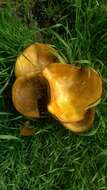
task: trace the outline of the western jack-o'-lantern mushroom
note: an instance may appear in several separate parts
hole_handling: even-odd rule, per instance
[[[39,99],[41,102],[41,110],[46,111],[46,103],[48,100],[46,85],[46,81],[42,75],[42,70],[48,65],[56,61],[63,62],[64,62],[63,58],[59,55],[58,51],[49,44],[35,43],[26,48],[21,55],[19,55],[16,61],[15,68],[15,72],[16,80],[12,88],[12,96],[13,104],[17,111],[18,111],[22,114],[28,117],[39,117],[40,114],[38,108],[37,104]]]
[[[45,101],[47,101],[46,92],[47,94],[46,83],[45,78],[43,81],[43,76],[41,81],[41,75],[38,74],[34,72],[33,72],[28,75],[29,76],[23,77],[21,77],[17,78],[13,85],[12,90],[12,100],[15,107],[17,111],[24,115],[25,116],[29,117],[36,118],[40,117],[41,113],[39,112],[41,111],[39,105],[39,101],[44,101],[44,104],[45,106],[47,103]],[[47,106],[43,107],[46,112],[46,107]]]
[[[37,73],[42,71],[48,64],[58,61],[60,62],[64,62],[63,58],[59,55],[58,51],[49,44],[35,43],[26,48],[17,58],[15,66],[15,75],[16,77],[25,76],[25,75],[30,73],[31,72],[37,72]]]
[[[96,103],[100,100],[102,93],[102,81],[100,76],[93,68],[83,67],[85,68],[73,66],[69,64],[64,64],[54,63],[46,67],[43,71],[43,75],[47,80],[49,84],[50,88],[50,101],[48,105],[48,108],[49,112],[59,119],[64,126],[76,132],[81,132],[85,131],[89,128],[90,128],[93,122],[94,118],[94,108]]]

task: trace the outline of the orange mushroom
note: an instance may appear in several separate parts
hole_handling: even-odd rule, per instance
[[[44,69],[43,72],[43,76],[45,77],[49,84],[50,88],[50,97],[51,95],[50,101],[48,105],[48,110],[62,122],[66,127],[70,128],[73,122],[74,122],[76,126],[79,123],[75,123],[76,122],[80,122],[79,124],[82,125],[82,123],[86,123],[85,113],[87,115],[88,115],[87,111],[90,107],[94,107],[95,103],[101,98],[102,92],[102,82],[101,78],[97,72],[94,69],[90,68],[84,68],[73,66],[69,64],[65,64],[53,63],[55,64],[51,64]]]
[[[48,111],[60,120],[61,123],[67,128],[75,132],[82,132],[86,131],[91,128],[94,120],[95,112],[95,105],[100,101],[102,93],[102,80],[100,76],[94,69],[86,67],[77,67],[69,64],[65,64],[64,60],[52,46],[48,44],[41,44],[37,43],[33,44],[24,50],[24,51],[17,59],[15,66],[15,72],[16,80],[12,88],[12,97],[13,103],[17,111],[18,111],[25,116],[37,118],[41,116],[41,111],[39,105],[39,101],[41,104],[42,110],[48,108]]]
[[[40,77],[42,76],[38,74],[38,75],[34,73],[30,73],[29,76],[24,77],[20,77],[16,79],[15,83],[13,84],[12,91],[12,97],[13,103],[17,111],[18,111],[25,116],[29,117],[33,117],[36,118],[40,117],[40,111],[38,105],[39,100],[42,99],[43,96],[45,96],[46,90],[46,85],[45,78],[43,81],[43,77]],[[46,104],[45,102],[43,103]],[[45,101],[45,99],[43,100]]]
[[[42,71],[46,66],[55,61],[58,60],[63,63],[63,58],[59,55],[56,49],[51,46],[53,45],[47,44],[37,43],[31,45],[25,49],[21,55],[19,55],[16,61],[15,68],[15,75],[17,79],[16,80],[12,88],[12,97],[13,103],[16,109],[22,114],[29,117],[39,117],[40,115],[38,108],[38,101],[40,98],[41,102],[43,102],[42,98],[44,101],[47,101],[46,93],[46,82],[43,76],[42,75]],[[46,103],[44,102],[42,106],[41,107],[42,111],[46,110]]]
[[[35,43],[37,44],[33,44],[26,48],[21,55],[19,55],[16,61],[15,68],[15,75],[16,77],[25,76],[25,75],[30,73],[31,72],[40,72],[49,64],[57,61],[62,62],[63,62],[63,59],[59,54],[56,49],[52,47],[53,46],[49,44]]]

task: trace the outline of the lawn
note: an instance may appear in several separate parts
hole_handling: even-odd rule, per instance
[[[18,1],[8,0],[1,0],[0,3],[0,190],[107,190],[107,115],[107,30],[107,1],[101,0],[39,0],[35,1],[27,0]],[[11,88],[15,79],[14,74],[14,67],[16,58],[25,47],[35,42],[52,43],[66,59],[68,63],[72,64],[90,66],[94,68],[102,75],[103,83],[103,95],[102,100],[97,107],[95,119],[93,127],[89,132],[82,134],[76,134],[66,129],[57,121],[53,118],[34,119],[30,120],[16,111],[12,103],[11,96]],[[30,127],[35,127],[35,135],[28,137],[20,137],[20,128],[27,125],[28,122]]]

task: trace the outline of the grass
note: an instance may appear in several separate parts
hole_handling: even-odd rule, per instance
[[[106,126],[107,122],[107,67],[107,4],[104,0],[93,0],[83,1],[79,0],[47,1],[37,1],[33,2],[24,0],[15,2],[11,0],[10,2],[3,1],[0,6],[0,190],[107,190],[107,130]],[[20,127],[25,126],[27,119],[15,111],[11,101],[11,89],[14,79],[14,66],[17,55],[28,45],[37,41],[51,43],[57,47],[70,63],[92,66],[101,74],[104,82],[104,93],[102,101],[97,107],[96,115],[93,129],[86,134],[76,135],[62,127],[55,119],[30,120],[30,127],[35,127],[36,131],[33,137],[21,138],[19,135],[19,131]],[[42,10],[37,13],[37,10]]]

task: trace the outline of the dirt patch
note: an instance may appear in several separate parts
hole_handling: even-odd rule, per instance
[[[70,5],[72,4],[67,2],[67,3],[63,0],[38,0],[34,2],[31,1],[30,0],[28,4],[24,4],[23,2],[19,1],[15,4],[16,10],[16,14],[24,20],[29,26],[35,23],[36,22],[38,26],[38,27],[42,28],[45,27],[49,27],[55,24],[60,23],[65,23],[67,22],[70,28],[73,27],[75,18],[75,14],[74,7]]]

